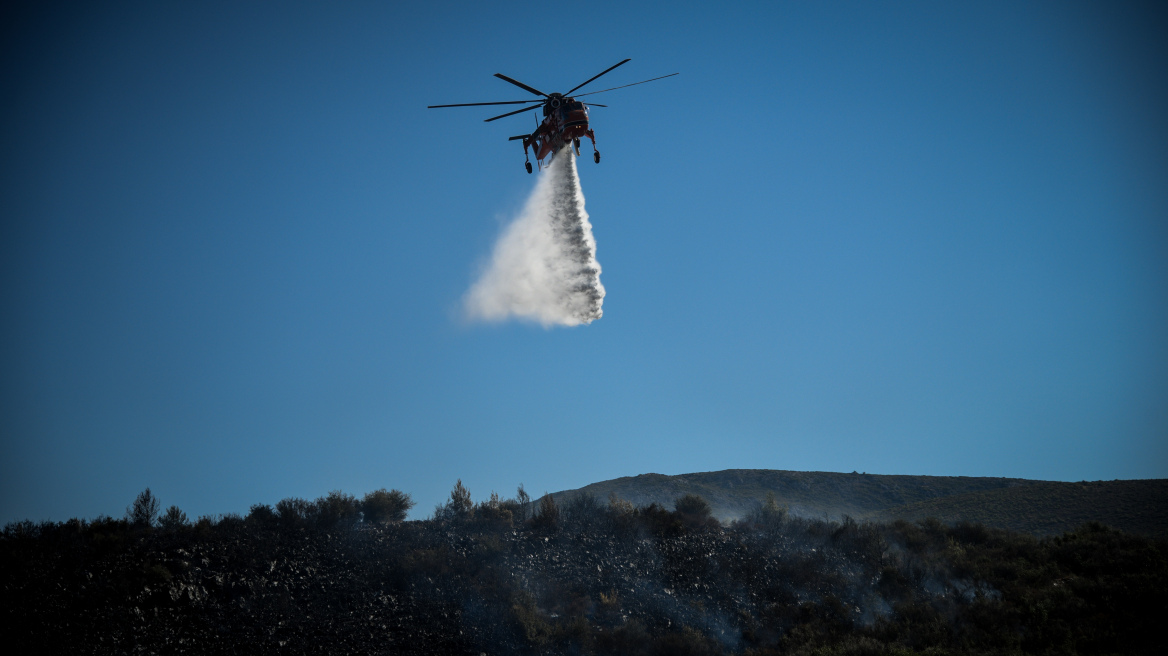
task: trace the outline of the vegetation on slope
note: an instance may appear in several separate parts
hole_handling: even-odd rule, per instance
[[[676,475],[646,474],[595,483],[579,489],[556,493],[557,498],[583,492],[606,498],[612,493],[637,505],[671,504],[673,499],[685,494],[697,494],[710,501],[715,516],[723,520],[740,518],[771,493],[796,516],[841,519],[845,516],[859,517],[895,506],[956,494],[1028,484],[1028,480],[1001,478],[881,475],[862,473],[805,472],[774,470],[748,470],[736,469]]]
[[[580,494],[559,504],[551,496],[527,503],[494,495],[478,504],[460,483],[430,521],[364,521],[365,501],[337,492],[312,502],[296,499],[253,508],[247,517],[201,518],[193,524],[171,512],[165,528],[154,518],[158,502],[134,505],[127,519],[10,524],[0,536],[0,606],[7,640],[18,653],[166,653],[605,654],[804,654],[1156,653],[1160,617],[1168,604],[1168,543],[1090,525],[1047,540],[970,524],[833,522],[790,517],[774,500],[755,507],[745,520],[724,526],[711,518],[709,502],[697,496],[674,499],[675,510]]]
[[[967,521],[1039,535],[1053,535],[1067,531],[1088,522],[1099,522],[1128,532],[1168,539],[1168,480],[1118,480],[1074,483],[1056,482],[1037,482],[1024,486],[972,492],[918,502],[888,509],[878,514],[881,519],[902,518],[916,520],[933,517],[949,523]]]
[[[726,521],[742,517],[770,493],[796,516],[841,520],[846,516],[884,521],[935,517],[950,523],[962,520],[1043,536],[1064,532],[1091,521],[1151,537],[1168,537],[1168,480],[1106,481],[1077,483],[1037,481],[1022,479],[884,475],[764,470],[730,470],[672,476],[648,474],[605,481],[555,495],[562,499],[584,491],[604,498],[611,493],[640,505],[655,503],[668,507],[681,494],[698,494],[710,501],[715,516]]]

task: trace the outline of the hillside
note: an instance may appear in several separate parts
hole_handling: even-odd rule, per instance
[[[1025,485],[1033,482],[1025,479],[861,474],[857,473],[809,472],[751,469],[733,469],[671,476],[651,473],[599,482],[581,488],[556,493],[557,500],[578,493],[591,493],[604,500],[612,493],[641,507],[655,502],[670,508],[677,497],[688,493],[697,494],[709,501],[717,518],[727,520],[743,517],[770,493],[795,516],[838,519],[844,516],[862,517],[893,507],[959,494]]]
[[[669,508],[677,497],[690,492],[708,499],[717,518],[728,521],[744,516],[770,493],[795,516],[836,519],[846,516],[884,520],[938,518],[951,523],[963,519],[991,526],[1038,535],[1053,535],[1092,521],[1148,536],[1168,537],[1168,480],[1102,481],[1086,483],[1055,482],[1004,478],[921,476],[769,470],[728,470],[668,476],[654,473],[615,479],[556,493],[558,501],[580,493],[592,493],[604,501],[611,493],[641,507],[655,502]]]
[[[545,654],[743,656],[811,655],[1161,654],[1163,609],[1168,605],[1168,543],[1091,525],[1046,540],[971,524],[835,522],[770,515],[753,522],[718,524],[700,503],[683,504],[683,511],[590,502],[584,496],[559,508],[547,497],[532,505],[495,497],[474,505],[460,484],[434,519],[410,522],[368,521],[371,504],[336,491],[314,502],[286,498],[274,508],[257,504],[246,517],[229,515],[190,522],[172,516],[162,525],[146,513],[137,521],[108,519],[10,523],[0,535],[0,614],[12,654],[478,654],[533,656]]]
[[[1168,480],[1126,480],[1071,483],[1063,482],[1035,482],[1028,485],[971,492],[917,502],[888,509],[876,514],[876,518],[888,520],[899,518],[918,520],[931,516],[950,523],[963,520],[1038,535],[1053,535],[1065,532],[1088,522],[1095,521],[1129,532],[1155,537],[1168,537]]]

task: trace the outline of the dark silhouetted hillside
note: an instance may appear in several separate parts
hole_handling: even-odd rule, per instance
[[[949,523],[963,520],[1042,536],[1063,533],[1088,522],[1098,522],[1129,532],[1153,537],[1168,538],[1168,480],[1126,480],[1071,483],[1063,482],[1034,482],[1028,485],[970,492],[898,506],[876,513],[875,517],[887,520],[899,518],[915,520],[933,517]]]
[[[1096,522],[1148,536],[1168,536],[1168,480],[1157,480],[1072,483],[1002,478],[921,476],[767,470],[728,470],[670,476],[651,474],[620,478],[557,493],[558,500],[583,491],[606,499],[610,493],[639,505],[655,503],[667,506],[683,494],[698,494],[708,500],[716,517],[725,521],[743,517],[772,493],[778,503],[787,505],[791,515],[839,520],[846,516],[887,520],[902,518],[917,520],[932,516],[951,522],[963,519],[1036,535],[1048,535],[1070,530],[1086,522]]]
[[[594,483],[579,489],[556,493],[557,498],[587,491],[605,500],[611,492],[637,505],[661,504],[668,505],[676,498],[688,493],[700,495],[710,502],[715,516],[725,521],[744,516],[771,493],[796,516],[837,519],[847,516],[860,517],[892,507],[957,494],[1029,484],[1025,479],[891,475],[747,469],[728,470],[677,475],[647,474]]]
[[[1168,605],[1168,543],[1089,524],[1047,540],[966,523],[949,526],[935,520],[884,524],[793,518],[770,505],[741,523],[723,524],[711,518],[709,502],[694,495],[673,500],[677,511],[579,495],[558,504],[550,497],[527,503],[494,495],[476,504],[461,482],[429,521],[396,522],[411,501],[404,493],[379,491],[359,499],[336,491],[311,503],[297,498],[253,507],[250,513],[189,521],[173,505],[159,521],[157,499],[143,492],[126,519],[10,524],[0,535],[0,615],[9,652],[21,654],[509,654],[686,655],[873,654],[1159,654],[1163,611]]]

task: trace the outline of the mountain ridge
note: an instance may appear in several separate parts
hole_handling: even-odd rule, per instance
[[[876,474],[755,469],[732,469],[674,475],[650,473],[607,480],[552,494],[559,502],[587,492],[604,500],[613,494],[640,507],[656,503],[670,509],[675,499],[685,494],[698,494],[710,503],[714,516],[723,521],[739,520],[771,494],[795,516],[832,519],[915,520],[933,517],[952,523],[965,520],[1036,535],[1056,534],[1092,521],[1153,537],[1168,537],[1168,479],[1099,481],[1078,483],[1014,478]]]

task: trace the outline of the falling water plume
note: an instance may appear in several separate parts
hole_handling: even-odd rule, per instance
[[[464,298],[467,317],[475,320],[502,321],[512,317],[539,322],[546,327],[554,325],[569,326],[588,324],[602,316],[602,305],[605,292],[599,278],[601,269],[595,257],[596,247],[579,182],[575,160],[569,148],[564,148],[545,168],[523,210],[503,231],[495,245],[490,261]]]

